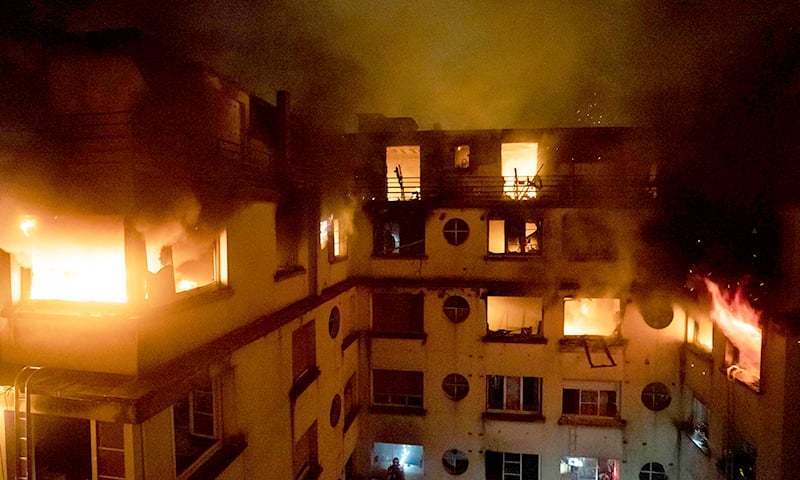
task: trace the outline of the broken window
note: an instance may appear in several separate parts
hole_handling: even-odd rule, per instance
[[[488,245],[489,254],[502,255],[535,255],[540,253],[541,247],[541,221],[533,218],[513,217],[505,218],[489,218]]]
[[[374,332],[395,334],[410,333],[424,333],[424,294],[399,293],[372,293],[372,328]]]
[[[537,182],[535,178],[538,172],[538,143],[502,143],[501,148],[501,168],[504,181],[504,195],[508,198],[516,200],[522,200],[537,197]]]
[[[562,415],[594,416],[603,417],[618,417],[617,392],[617,386],[611,383],[583,382],[567,383],[563,386],[562,395]]]
[[[460,145],[455,148],[454,163],[455,168],[460,169],[465,169],[469,168],[470,164],[470,145]]]
[[[378,217],[374,223],[373,253],[377,256],[423,256],[425,252],[425,219],[424,214],[417,212],[396,212]]]
[[[220,438],[220,431],[221,413],[219,409],[218,389],[214,388],[213,382],[209,379],[205,385],[192,391],[189,395],[173,406],[173,423],[176,466],[176,473],[179,475],[197,467],[197,463],[204,453],[217,444]]]
[[[393,146],[386,149],[387,185],[387,200],[392,201],[399,201],[416,200],[420,199],[420,146]]]
[[[492,336],[505,337],[509,336],[526,337],[541,335],[542,309],[542,299],[535,297],[487,296],[487,335]]]
[[[292,361],[293,380],[296,384],[301,378],[311,374],[317,369],[316,360],[316,339],[315,322],[312,321],[305,324],[294,331],[292,335]]]
[[[560,480],[595,480],[599,479],[610,480],[621,480],[620,465],[620,461],[615,459],[580,457],[562,457],[560,463]]]
[[[619,329],[621,321],[620,300],[615,298],[564,298],[564,336],[600,336],[609,337],[619,335]]]
[[[414,371],[386,370],[376,369],[372,371],[373,387],[373,405],[419,408],[423,408],[423,372]]]
[[[539,455],[486,451],[485,456],[485,476],[486,480],[539,480]]]
[[[494,412],[514,412],[536,414],[541,413],[541,378],[535,377],[502,376],[496,375],[487,375],[487,411]]]
[[[294,479],[298,480],[307,478],[311,478],[313,474],[319,470],[318,455],[317,422],[315,420],[304,434],[295,442],[292,454],[293,460],[293,469]]]
[[[611,227],[595,215],[581,212],[568,212],[562,218],[562,248],[568,260],[573,261],[612,261],[617,259],[617,253],[615,238],[615,233]]]
[[[709,422],[708,413],[708,409],[706,405],[696,397],[692,396],[691,410],[689,420],[690,428],[689,435],[692,442],[705,452],[708,448],[708,428]]]

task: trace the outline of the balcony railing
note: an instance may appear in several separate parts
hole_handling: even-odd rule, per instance
[[[657,195],[656,179],[643,175],[592,176],[588,175],[557,175],[528,177],[498,176],[461,176],[451,175],[435,177],[431,179],[418,177],[386,178],[381,186],[379,182],[357,181],[363,199],[381,201],[403,201],[430,200],[448,203],[517,202],[569,204],[585,202],[604,201],[637,203],[653,200]]]

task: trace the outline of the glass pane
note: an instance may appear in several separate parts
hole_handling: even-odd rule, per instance
[[[523,410],[534,412],[539,412],[539,405],[538,378],[526,377],[523,380]]]
[[[504,377],[500,376],[487,376],[488,392],[487,396],[488,400],[488,409],[503,409],[503,401]]]
[[[520,408],[521,392],[520,377],[506,377],[506,397],[505,408],[509,410],[519,410]]]
[[[97,464],[98,475],[110,476],[124,478],[125,476],[125,463],[124,452],[108,450],[98,449],[97,454]]]
[[[616,392],[612,391],[600,391],[600,415],[609,416],[613,417],[617,415],[616,398]]]

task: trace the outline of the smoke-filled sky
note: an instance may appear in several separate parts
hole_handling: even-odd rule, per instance
[[[765,2],[730,1],[695,2],[617,1],[514,1],[214,0],[186,1],[117,0],[97,2],[82,0],[80,8],[62,8],[67,27],[74,30],[135,26],[209,64],[269,100],[278,88],[292,91],[295,107],[331,125],[352,127],[354,112],[371,112],[414,117],[424,129],[438,124],[448,129],[596,125],[653,125],[665,108],[696,109],[697,93],[717,81],[729,65],[748,60],[748,50],[761,44],[770,30],[792,25],[796,7]]]

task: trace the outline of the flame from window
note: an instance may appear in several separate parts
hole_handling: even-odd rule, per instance
[[[733,296],[728,292],[723,292],[719,285],[706,278],[704,282],[712,298],[712,308],[709,315],[731,344],[738,349],[738,359],[729,368],[730,375],[757,388],[760,378],[761,351],[762,341],[762,330],[760,324],[761,313],[753,308],[747,300],[741,287],[737,288]]]

